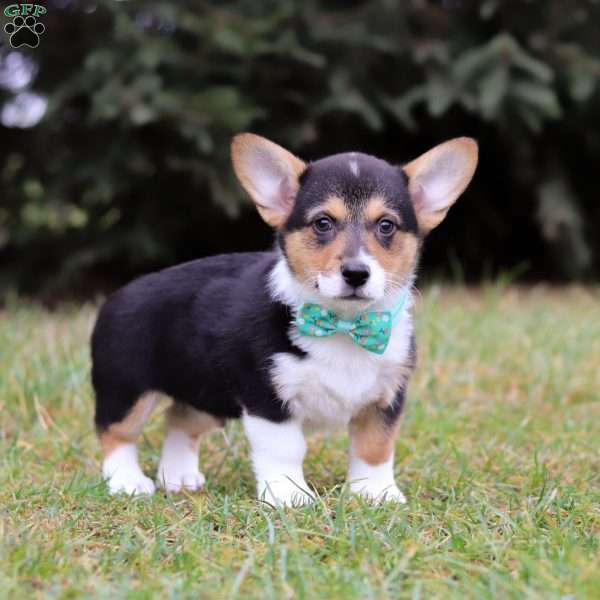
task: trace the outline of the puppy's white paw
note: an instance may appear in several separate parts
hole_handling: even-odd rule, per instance
[[[401,504],[406,504],[406,498],[394,482],[386,486],[374,482],[364,481],[357,481],[351,483],[350,487],[351,491],[360,495],[364,498],[372,502],[395,502]]]
[[[277,481],[271,481],[268,485],[265,483],[259,486],[258,495],[259,499],[264,500],[270,504],[277,506],[290,507],[299,507],[313,502],[314,498],[308,493],[309,487],[305,481],[296,482],[279,480]]]
[[[163,450],[157,473],[157,485],[168,492],[179,492],[183,490],[197,491],[205,484],[205,477],[198,469],[197,439],[193,437],[185,430],[172,427],[168,432],[164,443]]]
[[[123,444],[115,449],[104,461],[103,466],[103,476],[107,481],[110,494],[125,493],[130,495],[147,494],[153,494],[155,490],[155,486],[152,480],[144,475],[137,461],[137,450],[133,444]]]
[[[201,489],[205,482],[205,477],[198,469],[194,470],[187,470],[172,468],[164,468],[159,466],[157,477],[157,485],[168,492],[179,492],[183,490],[194,491]]]
[[[154,482],[140,471],[136,472],[134,471],[128,472],[125,470],[119,470],[108,478],[109,493],[112,495],[119,493],[124,493],[130,495],[134,495],[153,494],[155,490]]]

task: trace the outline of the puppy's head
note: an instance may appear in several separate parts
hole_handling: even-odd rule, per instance
[[[279,243],[295,278],[305,289],[307,294],[328,305],[363,307],[383,299],[385,295],[411,283],[417,261],[421,238],[442,221],[449,209],[471,180],[477,163],[477,144],[471,138],[459,138],[443,143],[401,168],[374,157],[358,153],[345,153],[324,158],[308,165],[278,145],[254,134],[240,134],[232,141],[232,158],[236,175],[255,203],[263,219],[277,230]]]

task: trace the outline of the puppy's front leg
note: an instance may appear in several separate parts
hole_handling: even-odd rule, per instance
[[[376,405],[372,405],[359,414],[350,424],[350,447],[348,480],[352,491],[372,500],[378,501],[385,500],[405,503],[406,499],[395,483],[394,474],[394,445],[399,427],[399,416],[390,406],[386,409]]]
[[[245,413],[242,419],[245,431],[251,447],[251,458],[256,478],[258,498],[275,505],[290,506],[304,504],[312,500],[303,473],[302,463],[306,452],[306,444],[300,424],[292,420],[279,423]]]

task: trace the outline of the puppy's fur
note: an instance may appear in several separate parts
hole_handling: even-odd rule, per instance
[[[348,477],[351,489],[372,498],[405,501],[393,477],[393,450],[408,381],[415,359],[410,293],[423,237],[441,221],[471,179],[477,163],[477,145],[468,137],[447,141],[401,168],[365,154],[350,153],[331,156],[308,165],[279,146],[253,134],[241,134],[232,143],[233,168],[264,220],[276,229],[277,245],[271,252],[224,255],[197,260],[142,277],[113,294],[101,309],[92,339],[93,383],[96,394],[96,421],[104,456],[103,472],[111,492],[153,493],[155,484],[141,472],[137,459],[136,440],[162,393],[174,401],[167,414],[168,428],[156,482],[168,490],[197,489],[205,482],[197,464],[199,437],[229,419],[241,417],[249,441],[259,497],[277,505],[308,501],[311,493],[301,470],[306,447],[303,434],[305,428],[347,426],[351,437]],[[346,319],[368,310],[392,310],[406,297],[407,303],[394,322],[388,347],[381,356],[359,347],[345,334],[324,338],[300,336],[294,323],[297,309],[305,302],[316,302]]]

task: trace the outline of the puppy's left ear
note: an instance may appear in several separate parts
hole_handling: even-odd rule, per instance
[[[238,135],[233,138],[231,148],[233,166],[238,179],[255,203],[260,214],[264,221],[273,227],[281,227],[291,212],[295,198],[299,188],[299,178],[306,167],[305,163],[280,146],[260,136],[248,133]]]
[[[409,179],[409,190],[416,214],[420,232],[425,235],[440,223],[445,217],[449,209],[465,189],[472,178],[476,168],[478,159],[478,145],[472,138],[462,137],[450,140],[435,147],[403,167],[404,171]]]

